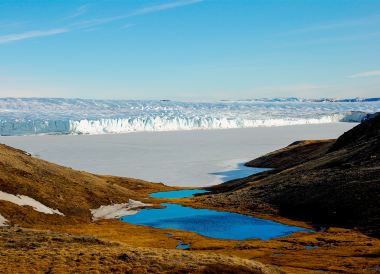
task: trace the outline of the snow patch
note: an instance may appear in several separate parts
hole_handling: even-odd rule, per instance
[[[7,226],[7,224],[8,220],[6,219],[0,214],[0,227]]]
[[[152,206],[152,204],[148,204],[138,201],[130,199],[128,203],[115,204],[111,205],[106,205],[108,206],[103,205],[96,209],[90,209],[91,213],[93,216],[93,220],[105,219],[109,219],[120,218],[124,216],[137,214],[138,212],[137,208],[147,207]]]
[[[56,214],[61,215],[65,215],[59,211],[60,210],[50,208],[46,206],[32,198],[24,195],[15,195],[0,191],[0,200],[2,200],[10,202],[16,204],[20,206],[30,206],[35,210],[42,213],[49,214]]]

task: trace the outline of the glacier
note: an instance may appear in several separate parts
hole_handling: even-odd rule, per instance
[[[68,134],[93,134],[124,133],[144,131],[163,131],[242,128],[259,127],[346,122],[360,122],[367,114],[380,111],[380,100],[367,99],[327,100],[310,100],[293,98],[285,99],[280,98],[260,100],[197,102],[186,102],[162,100],[98,100],[51,98],[0,98],[0,135]]]

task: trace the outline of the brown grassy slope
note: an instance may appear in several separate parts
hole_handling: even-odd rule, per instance
[[[159,229],[143,226],[138,226],[113,220],[105,220],[89,224],[40,227],[35,229],[47,229],[61,233],[65,233],[81,235],[91,235],[105,241],[117,241],[135,247],[141,247],[174,249],[180,239],[192,245],[188,253],[193,254],[198,253],[234,256],[261,262],[265,264],[274,265],[288,273],[315,273],[315,270],[323,270],[329,273],[362,273],[366,270],[380,265],[380,240],[366,236],[357,231],[340,228],[332,228],[327,231],[312,233],[301,232],[285,237],[263,241],[258,239],[239,241],[208,238],[191,232],[167,229]],[[304,246],[317,246],[320,248],[308,250]],[[174,237],[167,237],[166,233],[171,233]]]
[[[304,161],[299,161],[298,165],[281,169],[270,172],[260,176],[253,176],[231,182],[229,188],[229,183],[224,184],[223,193],[201,197],[203,203],[213,205],[221,205],[267,213],[272,213],[313,222],[314,224],[324,226],[341,226],[350,228],[357,227],[363,231],[380,237],[380,115],[375,118],[364,122],[340,137],[335,144],[320,143],[320,147],[316,144],[315,153],[320,154],[324,150],[322,155],[315,157],[311,155]],[[313,154],[313,150],[309,151],[310,145],[305,145],[289,147],[286,152],[288,157],[279,157],[282,163],[291,162],[295,159],[299,159],[299,154],[305,154],[303,148]],[[266,158],[261,156],[261,162],[275,162],[276,154],[269,154]],[[276,155],[283,155],[283,151]],[[221,188],[216,188],[219,193]],[[279,164],[280,168],[285,166]]]
[[[151,183],[139,180],[109,176],[99,176],[84,172],[74,170],[31,157],[28,153],[0,144],[0,190],[8,193],[26,195],[52,208],[61,210],[66,216],[40,213],[27,206],[21,206],[5,201],[0,201],[0,214],[9,220],[11,224],[16,224],[25,228],[20,229],[15,226],[0,228],[0,273],[106,273],[110,272],[123,273],[278,273],[257,262],[219,254],[204,254],[173,250],[178,243],[175,239],[168,238],[163,232],[157,232],[146,239],[151,229],[132,225],[113,220],[90,222],[91,218],[89,209],[109,204],[126,202],[130,199],[156,203],[160,200],[146,198],[151,192],[175,189],[164,185]],[[150,244],[149,248],[139,247],[153,242],[155,247],[166,246],[166,241],[170,242],[172,249],[154,248]],[[79,234],[85,233],[90,236],[67,234],[69,227]],[[110,233],[113,223],[120,233]],[[126,237],[130,240],[128,245],[119,241]],[[128,226],[134,228],[127,233],[122,229]],[[51,232],[57,227],[62,227],[62,232]],[[108,239],[98,239],[96,233]],[[108,240],[120,242],[111,244]],[[89,230],[83,229],[87,227],[94,228]],[[157,233],[161,237],[155,237]]]
[[[142,248],[134,247],[120,243],[115,243],[102,240],[92,236],[76,236],[68,234],[55,232],[29,230],[14,228],[0,228],[0,273],[7,273],[265,273],[280,273],[276,270],[267,267],[260,263],[250,260],[223,255],[213,254],[193,253],[185,251],[151,248]]]
[[[0,190],[9,193],[16,195],[25,195],[31,197],[45,205],[54,209],[58,209],[65,214],[67,218],[39,213],[27,207],[21,207],[8,202],[0,201],[0,213],[7,219],[17,223],[34,222],[40,221],[57,223],[58,222],[77,222],[90,221],[91,217],[89,209],[96,208],[102,205],[106,205],[114,203],[124,203],[131,199],[141,200],[147,197],[148,193],[152,192],[173,189],[162,184],[156,184],[134,179],[109,176],[99,176],[50,163],[46,161],[35,158],[23,151],[9,147],[5,145],[0,145]]]

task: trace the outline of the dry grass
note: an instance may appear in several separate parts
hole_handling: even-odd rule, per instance
[[[380,265],[380,240],[369,237],[357,231],[347,229],[333,228],[323,232],[312,233],[300,232],[284,238],[273,239],[268,241],[258,240],[233,241],[207,238],[191,232],[166,229],[157,229],[149,227],[133,225],[115,220],[108,220],[79,226],[74,225],[66,226],[52,226],[48,228],[61,233],[69,233],[73,235],[92,235],[104,241],[114,241],[136,247],[175,249],[179,239],[191,244],[190,253],[195,254],[231,256],[258,261],[268,265],[274,265],[288,273],[304,273],[308,271],[323,270],[334,273],[344,272],[351,273],[369,272],[369,269]],[[317,249],[306,249],[305,246],[319,246]],[[166,237],[167,233],[173,234],[173,237]],[[46,227],[38,227],[38,229],[46,229]]]
[[[269,273],[279,273],[274,269],[269,268],[260,263],[240,258],[215,254],[194,254],[190,252],[151,248],[138,248],[123,244],[118,244],[100,240],[92,236],[81,237],[54,232],[13,229],[1,229],[0,234],[0,257],[1,273],[130,273]]]
[[[149,201],[148,194],[152,192],[170,190],[175,188],[166,186],[162,184],[157,184],[135,179],[125,178],[110,176],[100,176],[64,167],[39,159],[35,158],[24,152],[4,145],[0,145],[0,190],[8,193],[25,195],[31,197],[49,207],[60,210],[67,217],[51,216],[43,216],[46,214],[39,214],[35,213],[31,210],[22,209],[9,203],[1,202],[0,214],[12,222],[23,225],[39,222],[56,224],[57,223],[68,223],[91,222],[91,215],[89,209],[111,204],[114,203],[124,203],[131,199]]]
[[[0,190],[10,193],[27,195],[50,207],[60,210],[67,216],[49,215],[38,212],[29,207],[22,207],[0,200],[0,213],[14,224],[19,224],[23,229],[15,227],[0,229],[0,273],[103,273],[107,272],[126,273],[276,273],[278,269],[290,273],[311,273],[317,270],[332,272],[362,273],[380,265],[380,241],[353,230],[332,228],[326,232],[310,233],[299,233],[283,238],[266,241],[256,240],[232,241],[206,238],[192,232],[158,229],[124,223],[117,220],[91,221],[89,209],[105,204],[126,202],[129,198],[157,204],[168,200],[147,198],[149,193],[174,189],[161,184],[155,184],[139,180],[107,176],[99,176],[63,167],[34,158],[21,151],[0,145]],[[294,225],[309,227],[306,223],[293,221],[276,215],[260,215],[263,217]],[[205,207],[200,198],[193,199],[179,199],[170,201],[196,207]],[[187,251],[174,250],[179,239],[191,244],[191,249]],[[245,214],[256,214],[244,208],[227,208]],[[206,205],[209,209],[228,210],[221,205]],[[305,245],[319,246],[318,249],[306,250]],[[266,267],[258,262],[277,266],[273,268]],[[167,237],[166,233],[172,233],[174,237]]]
[[[160,184],[156,184],[134,179],[109,176],[100,176],[60,166],[35,158],[24,152],[4,145],[0,145],[0,190],[9,193],[29,196],[49,207],[63,212],[65,216],[43,214],[27,206],[20,206],[4,201],[0,201],[0,213],[13,225],[9,228],[1,228],[0,243],[0,273],[103,273],[108,272],[129,273],[213,273],[216,264],[226,270],[220,273],[240,272],[263,273],[277,273],[257,262],[218,254],[202,254],[175,250],[177,240],[147,228],[127,225],[115,220],[100,222],[92,222],[89,209],[115,203],[124,203],[131,199],[159,205],[159,201],[148,197],[148,193],[178,189]]]

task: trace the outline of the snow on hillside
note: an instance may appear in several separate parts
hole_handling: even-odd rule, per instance
[[[6,219],[0,214],[0,227],[7,226],[8,220]]]
[[[32,198],[24,195],[15,195],[0,191],[0,200],[8,201],[9,202],[22,206],[31,206],[34,210],[47,214],[52,214],[65,215],[59,211],[60,210],[50,208],[46,206]]]
[[[93,220],[108,219],[115,219],[120,218],[124,216],[137,214],[140,211],[137,209],[141,208],[148,207],[152,206],[152,204],[148,204],[138,201],[130,199],[128,203],[117,204],[107,205],[100,206],[99,208],[90,210],[92,215],[93,215]]]

